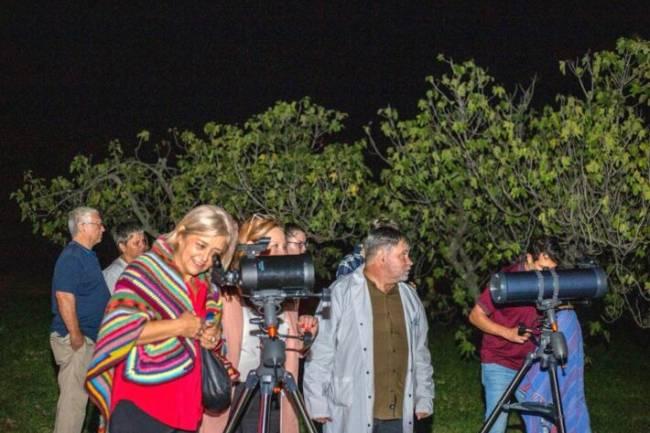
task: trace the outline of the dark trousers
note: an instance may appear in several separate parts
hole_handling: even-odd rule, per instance
[[[373,426],[373,433],[402,433],[402,419],[384,420],[374,419]]]
[[[109,429],[110,433],[191,433],[184,430],[175,429],[157,420],[141,410],[135,404],[130,401],[122,400],[116,406],[110,417]]]
[[[252,397],[248,406],[241,420],[236,433],[257,433],[258,429],[258,421],[260,410],[260,392],[258,388]],[[279,396],[275,393],[271,399],[270,405],[271,405],[269,424],[269,433],[280,433],[280,421]],[[245,388],[245,383],[238,383],[235,388],[235,397],[233,401],[237,401],[239,397]]]

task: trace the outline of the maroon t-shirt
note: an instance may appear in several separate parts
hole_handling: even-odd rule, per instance
[[[489,334],[483,333],[480,355],[481,363],[495,363],[516,370],[520,368],[527,354],[536,348],[531,340],[521,344],[511,342],[501,337]],[[492,321],[510,328],[515,327],[522,323],[528,328],[534,328],[537,324],[538,313],[534,305],[519,305],[495,306],[491,298],[489,288],[485,288],[476,302],[484,311]],[[526,270],[522,264],[518,263],[502,268],[502,272],[518,272]]]

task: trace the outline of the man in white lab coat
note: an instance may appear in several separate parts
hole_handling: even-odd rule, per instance
[[[319,331],[305,365],[304,392],[308,412],[314,420],[324,424],[324,433],[347,432],[386,433],[398,432],[409,433],[413,431],[415,417],[419,419],[432,415],[434,393],[433,374],[427,336],[428,326],[424,308],[414,288],[406,283],[412,263],[409,257],[409,245],[401,232],[393,225],[373,227],[364,241],[366,263],[354,272],[339,279],[331,286],[331,305],[324,309]]]

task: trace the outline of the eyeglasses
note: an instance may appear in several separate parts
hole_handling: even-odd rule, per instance
[[[291,241],[287,241],[287,244],[290,244],[295,245],[300,248],[307,248],[308,244],[308,241],[301,242]]]
[[[88,225],[97,225],[99,227],[104,227],[104,224],[100,222],[101,223],[93,222],[81,222],[81,224]]]
[[[276,221],[276,219],[273,215],[261,213],[255,213],[250,217],[250,221],[262,220],[267,221]]]

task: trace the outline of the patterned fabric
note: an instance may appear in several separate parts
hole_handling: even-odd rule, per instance
[[[364,263],[365,259],[362,253],[362,244],[357,244],[354,248],[352,253],[347,255],[342,259],[337,268],[336,275],[336,280],[340,277],[351,273]]]
[[[184,337],[174,337],[148,344],[136,345],[136,341],[147,321],[178,318],[184,311],[193,311],[192,303],[187,292],[186,285],[181,276],[172,264],[173,251],[162,236],[154,244],[151,251],[131,262],[116,284],[116,291],[108,303],[99,333],[95,351],[88,370],[85,386],[92,401],[98,406],[102,419],[99,432],[104,431],[111,407],[110,399],[114,368],[119,362],[125,362],[125,376],[131,381],[142,384],[160,384],[177,378],[189,372],[198,354],[191,340]],[[217,291],[213,290],[206,303],[207,315],[213,315],[216,323],[221,324],[222,304]],[[210,284],[208,272],[196,277]]]
[[[558,329],[563,332],[567,341],[568,355],[568,360],[563,368],[558,368],[557,373],[567,433],[591,433],[589,413],[586,403],[584,391],[584,362],[583,339],[580,326],[575,311],[571,310],[559,310],[557,314]],[[538,362],[533,365],[520,385],[519,390],[525,394],[525,400],[544,403],[552,403],[550,376],[546,371],[541,371]],[[523,416],[527,433],[554,433],[558,430],[550,421],[538,416]]]

